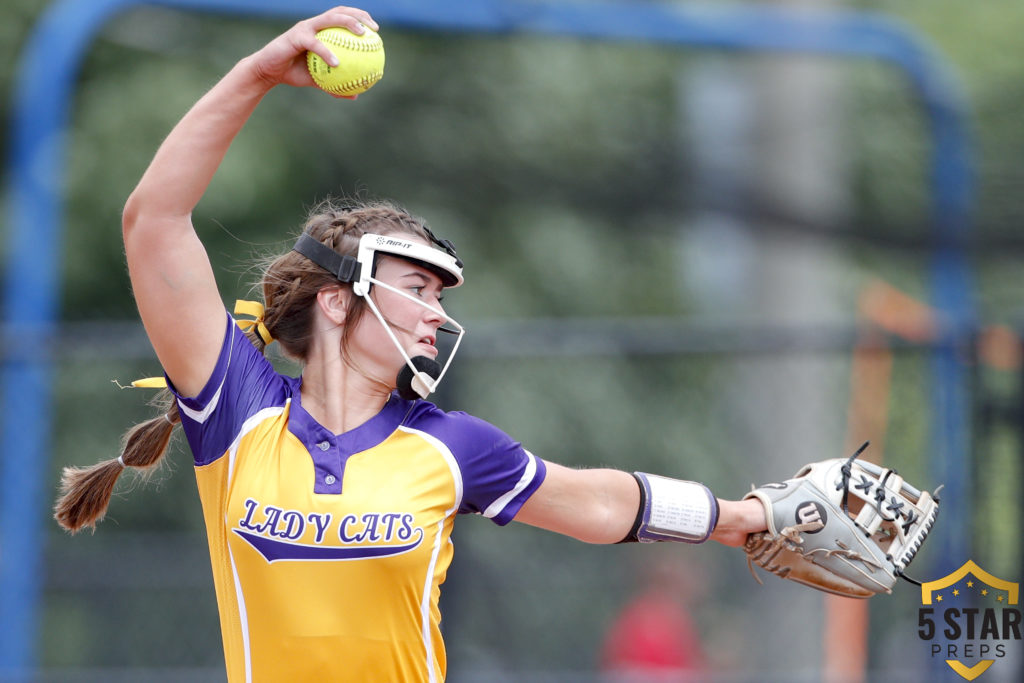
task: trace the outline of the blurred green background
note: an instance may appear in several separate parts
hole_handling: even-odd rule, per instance
[[[930,243],[926,168],[929,142],[919,105],[902,75],[880,64],[779,56],[769,57],[531,36],[416,33],[382,26],[388,61],[384,80],[355,103],[282,87],[269,95],[241,134],[193,218],[214,262],[226,303],[251,294],[254,259],[288,247],[306,209],[329,194],[394,198],[455,242],[466,263],[467,286],[451,294],[445,305],[469,332],[437,403],[446,409],[467,410],[503,428],[541,457],[573,466],[606,465],[705,481],[721,497],[738,498],[754,483],[788,477],[805,461],[845,455],[858,299],[868,284],[881,279],[920,300],[928,300]],[[160,141],[186,109],[233,64],[288,25],[147,7],[122,13],[101,31],[80,72],[68,141],[62,315],[64,344],[57,373],[55,446],[48,479],[55,489],[61,467],[112,457],[123,429],[147,415],[146,395],[113,384],[160,372],[134,315],[120,240],[120,210]],[[701,579],[687,602],[712,670],[694,680],[821,680],[821,596],[769,577],[758,587],[738,551],[719,547],[592,547],[514,524],[501,530],[483,519],[465,518],[455,526],[456,555],[442,602],[452,681],[597,680],[605,632],[653,565],[666,561]],[[189,455],[181,439],[168,467],[147,483],[123,483],[97,533],[70,537],[49,525],[40,653],[44,680],[223,681],[216,607]],[[1024,187],[1024,5],[1004,0],[891,0],[827,5],[886,12],[929,40],[956,70],[969,104],[978,196],[969,245],[980,322],[1021,330]],[[1015,582],[1021,578],[1021,423],[999,417],[999,407],[1020,405],[1020,363],[1012,355],[1000,367],[979,359],[974,378],[976,487],[972,557],[993,574]],[[848,438],[876,441],[876,455],[928,489],[928,444],[930,379],[926,346],[886,337],[896,347],[884,429]],[[902,584],[894,595],[871,601],[871,679],[929,680],[926,647],[916,638],[918,593]],[[33,0],[5,0],[0,12],[0,112],[7,125],[17,56],[44,5]],[[617,344],[614,329],[651,342],[646,348]],[[930,579],[927,545],[916,569]],[[793,638],[811,645],[793,656]]]

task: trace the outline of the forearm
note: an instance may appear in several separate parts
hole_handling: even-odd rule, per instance
[[[635,518],[640,499],[639,488],[633,476],[626,472],[609,469],[571,469],[552,463],[547,463],[547,475],[544,483],[524,505],[516,517],[517,521],[572,537],[587,543],[608,544],[619,542],[628,534]]]
[[[634,475],[620,470],[604,469],[572,469],[547,462],[547,475],[544,483],[524,505],[516,517],[518,521],[566,535],[588,543],[607,544],[624,541],[638,525],[642,540],[687,540],[693,542],[706,538],[710,528],[710,539],[729,545],[741,545],[749,533],[765,530],[766,524],[763,506],[756,500],[732,501],[712,498],[706,487],[690,482],[669,481],[669,487],[660,487],[657,496],[670,496],[653,504],[649,497],[646,506],[641,509],[642,490]],[[672,508],[678,513],[681,506],[687,510],[684,519],[700,519],[702,515],[707,525],[700,528],[682,530],[675,538],[663,537],[647,528],[651,511]]]
[[[240,62],[192,107],[168,135],[127,202],[122,219],[122,232],[130,278],[138,310],[163,369],[185,395],[195,395],[205,384],[216,362],[223,338],[224,308],[209,259],[190,218],[231,143],[270,86],[257,77],[248,59]],[[189,344],[182,344],[181,333],[188,329]]]
[[[132,226],[137,213],[152,214],[158,219],[188,216],[205,191],[231,143],[266,93],[277,84],[304,87],[315,87],[306,65],[307,52],[312,51],[330,64],[338,65],[337,57],[316,36],[317,31],[329,27],[342,27],[361,34],[368,28],[376,31],[377,25],[366,11],[345,7],[334,7],[315,17],[301,21],[256,52],[237,63],[181,120],[161,146],[126,206],[124,223],[126,231]],[[172,225],[183,225],[182,221],[172,221]]]
[[[710,538],[725,545],[734,546],[742,545],[749,534],[767,530],[767,525],[765,509],[762,503],[755,499],[748,499],[737,501],[719,499],[719,516],[718,523]]]

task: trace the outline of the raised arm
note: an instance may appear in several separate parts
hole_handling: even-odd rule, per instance
[[[641,498],[640,488],[634,476],[626,472],[612,469],[572,469],[552,463],[546,463],[547,474],[543,483],[521,508],[514,520],[566,535],[588,543],[610,544],[622,541],[630,532],[636,520]],[[731,501],[718,499],[718,521],[710,538],[726,545],[737,546],[743,544],[748,534],[765,530],[767,526],[764,507],[758,500]]]
[[[234,66],[229,73],[198,101],[168,135],[125,205],[122,224],[127,261],[135,299],[146,331],[165,371],[182,394],[194,395],[202,388],[212,371],[224,337],[225,311],[207,255],[192,225],[191,215],[231,144],[265,94],[277,85],[314,86],[306,68],[306,50],[312,50],[334,66],[337,58],[314,36],[319,29],[337,26],[361,33],[365,24],[376,31],[377,25],[365,11],[339,6],[298,24]]]

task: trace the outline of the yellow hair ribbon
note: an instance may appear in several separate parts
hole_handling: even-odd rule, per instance
[[[167,388],[166,378],[162,377],[149,377],[147,378],[142,378],[131,382],[131,387],[140,388]]]
[[[265,345],[271,344],[274,340],[269,331],[264,324],[264,319],[265,309],[262,303],[254,301],[240,300],[236,300],[234,311],[234,315],[243,315],[252,316],[254,320],[237,320],[236,323],[244,332],[251,328],[255,328],[257,333],[262,339]]]
[[[260,303],[255,301],[237,300],[233,314],[252,316],[254,320],[237,320],[237,325],[244,331],[254,327],[267,346],[274,341],[263,322],[265,307]],[[130,386],[136,388],[167,388],[167,383],[165,377],[148,377],[132,381]]]

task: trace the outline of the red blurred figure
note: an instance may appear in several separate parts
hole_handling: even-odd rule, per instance
[[[706,661],[699,634],[694,627],[688,609],[693,597],[693,587],[701,582],[697,563],[683,562],[678,556],[655,558],[642,573],[640,592],[625,605],[609,627],[602,650],[601,669],[611,680],[633,682],[695,680],[704,669]]]

